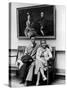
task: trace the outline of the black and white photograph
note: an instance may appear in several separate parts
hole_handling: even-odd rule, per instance
[[[65,71],[65,6],[63,5],[56,5],[44,4],[20,3],[16,2],[13,2],[9,3],[9,86],[12,87],[18,88],[19,87],[37,86],[41,86],[56,85],[64,85],[65,83],[65,76],[66,78]]]

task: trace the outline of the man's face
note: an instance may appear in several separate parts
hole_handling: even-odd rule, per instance
[[[31,37],[31,41],[33,45],[35,42],[35,37]]]
[[[41,45],[44,49],[45,48],[46,42],[47,41],[43,40],[41,41]]]

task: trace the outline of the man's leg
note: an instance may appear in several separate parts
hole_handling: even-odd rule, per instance
[[[33,76],[32,78],[33,74],[34,65],[34,61],[30,66],[26,79],[26,81],[32,81],[32,80]]]
[[[39,84],[40,76],[40,72],[38,72],[37,77],[36,86],[40,85]]]

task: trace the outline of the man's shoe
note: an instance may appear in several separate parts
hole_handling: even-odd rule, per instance
[[[21,80],[20,84],[24,84],[23,80],[22,82]]]

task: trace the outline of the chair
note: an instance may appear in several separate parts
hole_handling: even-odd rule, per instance
[[[55,55],[56,57],[55,52],[55,47],[52,47],[52,58],[47,61],[47,85],[51,83],[55,78]]]
[[[20,53],[23,57],[25,50],[26,47],[24,46],[18,46],[17,52],[16,61],[17,63],[17,61],[20,56]],[[19,68],[19,62],[17,65],[16,76],[19,76],[19,71],[18,66]]]
[[[16,62],[19,56],[19,52],[20,54],[21,52],[23,57],[25,50],[25,46],[18,46],[17,53]]]
[[[47,61],[46,71],[44,71],[45,76],[46,74],[47,80],[45,81],[42,80],[42,76],[40,72],[39,71],[38,78],[37,80],[38,80],[36,85],[43,85],[47,84],[45,85],[52,84],[50,83],[54,80],[55,74],[55,47],[52,47],[52,58]]]
[[[47,69],[46,73],[47,77],[47,84],[46,82],[47,85],[51,83],[54,79],[55,75],[55,47],[52,47],[52,58],[47,61]],[[25,50],[26,47],[24,46],[18,46],[17,53],[16,62],[19,56],[20,51],[21,52],[23,57]],[[17,69],[16,75],[18,76],[18,71]],[[18,65],[19,65],[19,64],[18,63]]]

